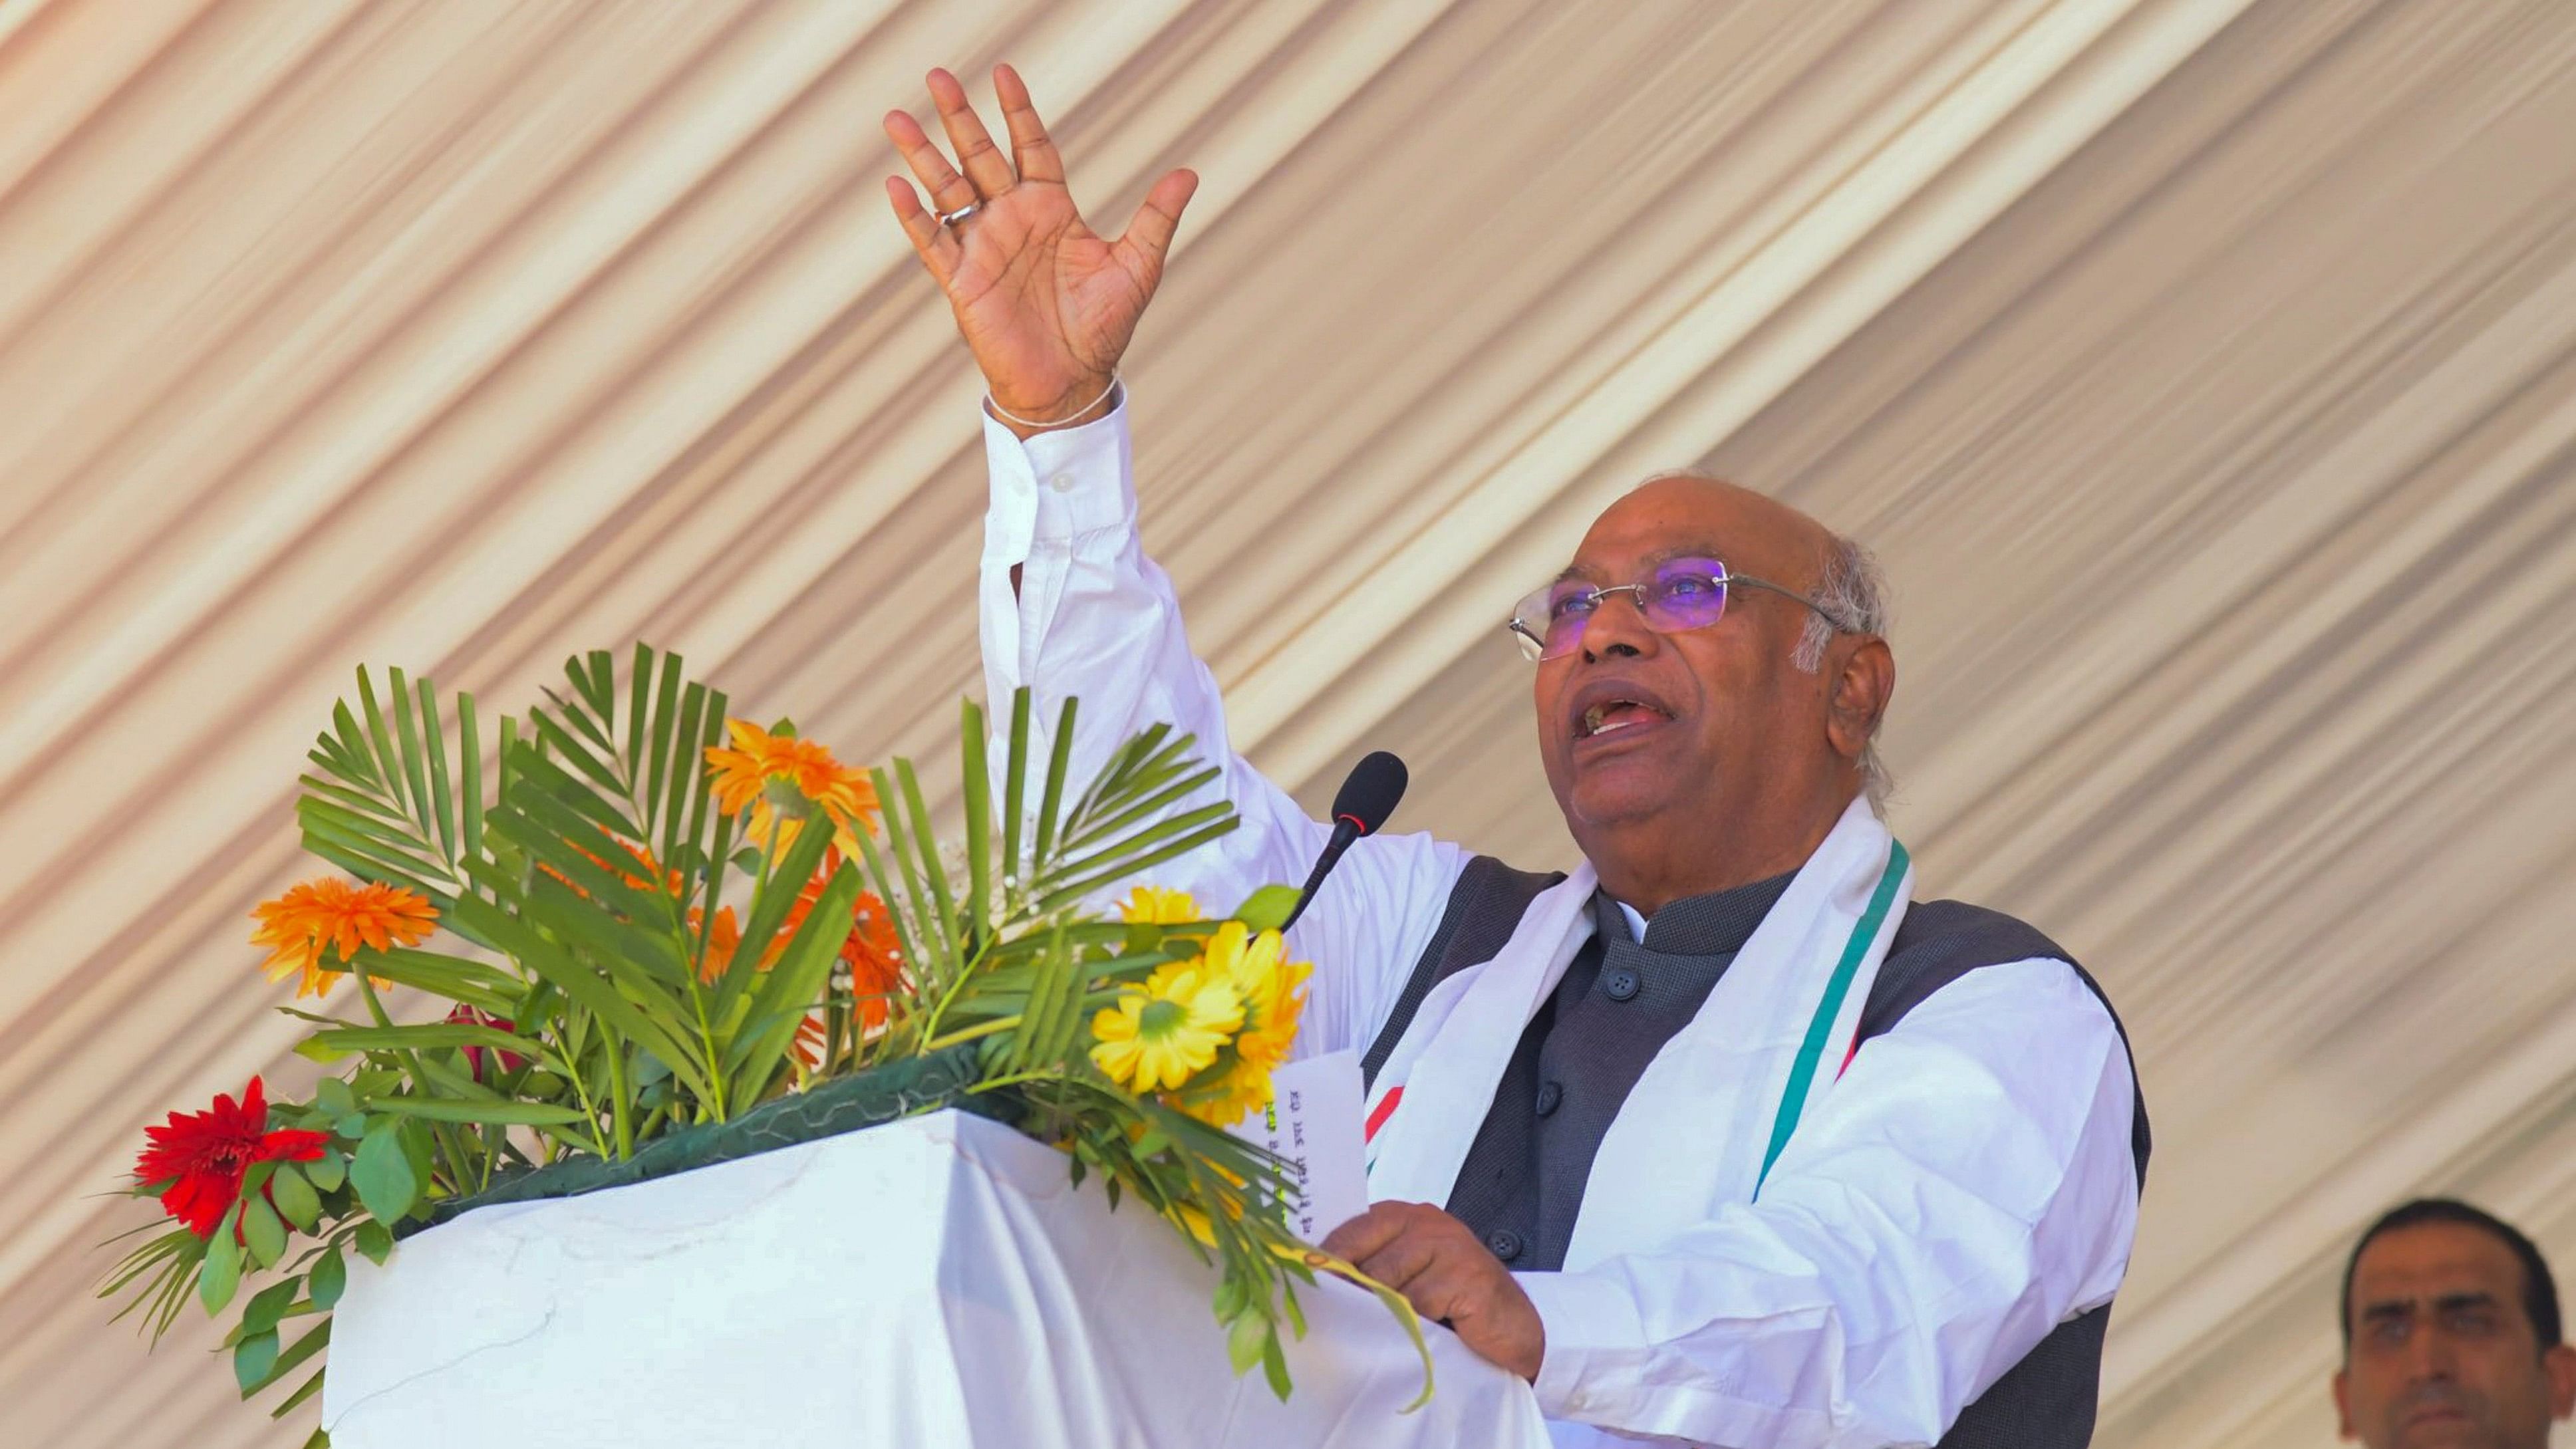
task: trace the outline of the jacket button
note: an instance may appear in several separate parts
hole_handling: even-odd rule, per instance
[[[1562,1090],[1560,1083],[1552,1080],[1543,1083],[1537,1090],[1534,1106],[1535,1114],[1543,1117],[1552,1113],[1561,1102]]]
[[[1606,995],[1614,1001],[1625,1002],[1634,998],[1641,988],[1641,979],[1634,970],[1622,967],[1605,972],[1602,978],[1602,987]]]
[[[1508,1229],[1497,1229],[1487,1236],[1486,1245],[1496,1258],[1508,1263],[1517,1258],[1523,1250],[1524,1244],[1520,1235]]]

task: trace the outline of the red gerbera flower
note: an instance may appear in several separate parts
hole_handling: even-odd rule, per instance
[[[330,1138],[323,1131],[266,1129],[268,1113],[261,1078],[252,1077],[238,1106],[231,1096],[219,1094],[210,1110],[193,1114],[169,1113],[167,1125],[145,1128],[150,1145],[138,1156],[134,1173],[142,1184],[168,1183],[159,1196],[167,1215],[179,1219],[200,1238],[209,1238],[239,1198],[245,1173],[255,1163],[274,1161],[310,1161],[320,1159]]]

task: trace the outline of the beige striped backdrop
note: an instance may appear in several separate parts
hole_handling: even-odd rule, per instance
[[[2576,1278],[2576,759],[2576,9],[2562,0],[1789,0],[1606,5],[1548,0],[669,0],[665,3],[298,0],[0,0],[0,1362],[0,1440],[32,1447],[295,1443],[233,1397],[198,1318],[150,1357],[88,1297],[105,1235],[139,1219],[111,1190],[150,1115],[273,1070],[296,1030],[254,973],[245,912],[299,871],[288,803],[302,748],[359,660],[404,664],[515,705],[574,648],[650,637],[855,756],[940,750],[975,674],[971,575],[982,486],[971,371],[883,205],[882,110],[921,101],[921,70],[1018,61],[1070,154],[1077,195],[1119,221],[1158,169],[1186,161],[1207,179],[1131,366],[1147,535],[1177,577],[1248,752],[1315,800],[1366,747],[1407,753],[1419,783],[1401,818],[1533,864],[1569,853],[1535,768],[1522,669],[1495,622],[1608,497],[1656,466],[1713,464],[1875,542],[1898,580],[1897,819],[1932,888],[2029,915],[2095,967],[2133,1027],[2159,1137],[2135,1271],[2114,1321],[2102,1443],[2163,1448],[2330,1443],[2331,1277],[2350,1230],[2401,1193],[2459,1188],[2528,1223]]]

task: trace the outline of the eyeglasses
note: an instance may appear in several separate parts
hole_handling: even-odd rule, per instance
[[[1785,596],[1821,616],[1838,632],[1860,632],[1833,610],[1798,590],[1748,576],[1731,575],[1722,561],[1704,557],[1680,557],[1658,564],[1652,578],[1602,589],[1574,579],[1560,579],[1526,596],[1517,607],[1507,625],[1527,657],[1536,662],[1560,657],[1579,648],[1588,623],[1610,594],[1629,593],[1648,627],[1663,635],[1711,627],[1724,616],[1731,587],[1752,587]]]

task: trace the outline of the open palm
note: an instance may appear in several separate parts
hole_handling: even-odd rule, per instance
[[[1176,170],[1155,183],[1126,233],[1112,242],[1084,223],[1066,187],[1061,161],[1017,74],[1005,65],[994,74],[1014,155],[1003,157],[957,83],[945,70],[930,73],[930,90],[958,162],[953,166],[909,113],[888,115],[885,129],[942,215],[973,207],[971,217],[945,225],[900,177],[886,183],[894,210],[930,274],[939,282],[1000,409],[1026,420],[1072,421],[1101,399],[1157,285],[1182,211],[1197,183],[1193,173]]]

